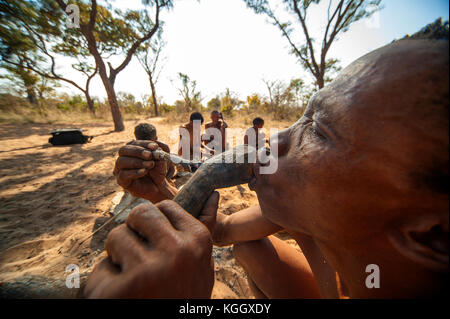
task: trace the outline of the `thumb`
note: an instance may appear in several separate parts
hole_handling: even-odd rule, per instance
[[[220,196],[218,192],[214,191],[209,198],[206,203],[198,219],[200,221],[207,227],[210,232],[211,233],[212,233],[214,226],[216,222],[216,218],[219,200]]]

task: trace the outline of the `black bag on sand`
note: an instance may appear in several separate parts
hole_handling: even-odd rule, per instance
[[[54,136],[50,138],[49,137],[49,142],[53,145],[64,145],[79,144],[83,144],[89,142],[90,142],[93,137],[94,136],[87,136],[82,134],[82,129],[58,129],[60,130],[56,130],[49,132]]]

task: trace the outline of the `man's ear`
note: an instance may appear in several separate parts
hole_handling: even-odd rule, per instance
[[[435,215],[431,214],[430,215],[408,222],[400,226],[391,233],[389,237],[394,247],[405,257],[431,270],[436,271],[448,272],[449,268],[449,225],[448,216],[441,218]]]

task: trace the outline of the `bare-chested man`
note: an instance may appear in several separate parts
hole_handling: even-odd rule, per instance
[[[197,221],[171,200],[140,207],[132,212],[125,225],[117,227],[108,237],[106,248],[109,255],[90,276],[85,292],[88,297],[209,297],[212,289],[211,238],[219,245],[234,244],[235,256],[248,273],[252,290],[257,297],[281,298],[314,297],[428,297],[448,292],[449,253],[449,206],[448,183],[449,135],[449,49],[447,28],[446,39],[407,39],[395,42],[365,55],[343,70],[337,79],[313,96],[304,115],[291,127],[279,133],[278,169],[275,174],[261,175],[257,166],[250,187],[256,191],[261,209],[257,207],[228,216],[217,214],[218,194],[214,192]],[[147,150],[158,146],[138,143],[121,148],[117,166],[117,182],[153,201],[175,194],[161,179],[153,178],[159,172],[153,167],[143,178],[136,171],[151,161],[151,156]],[[297,240],[303,254],[270,235],[284,228]],[[379,267],[380,288],[366,286],[367,270],[370,265]],[[164,174],[161,164],[158,168]]]
[[[193,112],[190,116],[189,122],[185,124],[180,127],[180,138],[179,142],[178,155],[182,156],[187,159],[193,159],[195,155],[201,157],[201,149],[202,145],[201,142],[201,126],[204,121],[202,114],[198,112]],[[184,139],[189,137],[189,154],[186,154],[187,150],[187,147],[182,144],[188,142]]]
[[[214,153],[220,153],[226,150],[226,128],[228,128],[227,124],[224,120],[222,113],[214,109],[211,113],[211,122],[205,124],[205,133],[203,139],[205,143],[209,148],[213,148],[216,152]],[[216,135],[220,134],[220,139],[217,135],[218,140],[215,140],[216,136],[211,132],[212,128],[216,130]]]
[[[264,120],[259,117],[255,117],[252,122],[253,126],[247,129],[244,136],[244,144],[249,144],[257,149],[261,149],[260,148],[265,146],[266,139],[265,138],[265,133],[261,132],[262,127],[263,128],[264,124]]]

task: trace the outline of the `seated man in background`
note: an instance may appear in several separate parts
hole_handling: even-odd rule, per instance
[[[134,134],[137,140],[148,140],[155,141],[158,139],[157,136],[157,131],[155,126],[151,124],[147,123],[142,123],[138,125],[137,125],[134,130]]]
[[[88,281],[85,292],[88,297],[134,297],[183,298],[210,297],[215,272],[210,258],[212,240],[219,245],[234,244],[234,255],[248,273],[250,286],[256,297],[283,298],[349,297],[356,298],[396,298],[429,297],[448,294],[449,254],[449,195],[448,180],[449,158],[449,50],[448,27],[425,29],[413,37],[394,42],[363,56],[343,70],[336,79],[312,97],[304,114],[294,125],[278,134],[278,171],[270,175],[260,175],[259,164],[254,167],[255,176],[248,185],[257,193],[260,207],[244,214],[239,212],[229,216],[217,214],[218,192],[212,194],[197,221],[173,201],[165,200],[155,205],[141,205],[130,214],[126,225],[115,228],[108,236],[106,247],[109,256],[96,266]],[[161,178],[165,173],[163,164],[150,170],[146,176],[140,176],[135,172],[152,159],[148,151],[158,146],[154,143],[137,141],[132,145],[123,147],[116,166],[118,183],[151,200],[166,198],[171,199],[174,195]],[[281,240],[271,235],[282,229],[291,234],[301,248],[302,254]]]
[[[213,155],[221,153],[226,150],[226,129],[228,126],[226,122],[224,121],[222,113],[214,109],[211,113],[211,122],[205,124],[205,133],[203,136],[203,141],[206,143],[204,144],[215,151]]]
[[[248,128],[245,133],[244,140],[244,144],[249,144],[257,149],[258,149],[265,146],[265,133],[259,131],[263,128],[264,124],[264,120],[259,117],[255,117],[257,118],[254,118],[252,123],[253,127]]]
[[[147,123],[141,123],[135,127],[134,132],[135,138],[138,140],[142,140],[153,141],[157,143],[162,150],[168,153],[170,153],[170,149],[168,145],[162,142],[158,141],[157,132],[156,128],[154,125]],[[173,177],[175,170],[173,163],[169,163],[168,167],[168,171],[166,177],[169,179]]]
[[[197,160],[201,160],[201,149],[203,146],[201,143],[201,126],[204,121],[202,114],[198,112],[193,112],[190,116],[189,122],[185,124],[180,127],[180,137],[178,151],[178,155],[182,156],[183,158],[191,160],[195,159]]]

